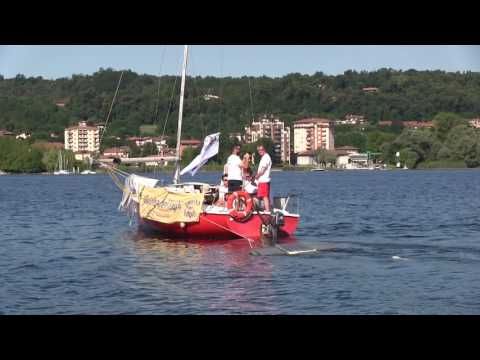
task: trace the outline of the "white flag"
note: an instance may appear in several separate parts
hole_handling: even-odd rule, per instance
[[[204,141],[204,144],[200,154],[186,167],[180,172],[180,175],[183,175],[189,171],[193,177],[199,169],[205,164],[206,164],[209,159],[217,154],[219,150],[219,139],[220,133],[216,133],[207,136]]]

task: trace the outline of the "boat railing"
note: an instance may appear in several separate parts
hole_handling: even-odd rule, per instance
[[[287,196],[278,196],[273,198],[273,208],[288,212],[289,213],[295,214],[299,214],[300,207],[299,205],[300,203],[298,195],[294,194],[291,194]]]

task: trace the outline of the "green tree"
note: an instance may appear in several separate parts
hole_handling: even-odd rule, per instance
[[[353,146],[359,148],[361,152],[365,152],[367,145],[367,136],[363,133],[356,130],[352,130],[354,131],[336,133],[335,138],[335,147],[349,146]]]
[[[337,158],[335,153],[327,150],[325,149],[319,149],[315,151],[315,156],[317,163],[325,167],[329,164],[334,165],[336,162],[336,158]]]
[[[426,130],[411,130],[407,129],[402,132],[402,134],[391,143],[386,144],[383,148],[384,150],[384,158],[391,162],[395,162],[396,160],[395,153],[399,151],[407,153],[411,162],[414,158],[414,163],[410,164],[409,168],[414,168],[421,162],[427,160],[432,160],[436,158],[436,156],[442,145],[438,140],[433,132]],[[417,153],[415,157],[411,156],[411,152]]]
[[[42,159],[43,155],[40,150],[29,145],[28,142],[12,139],[0,139],[0,170],[15,173],[34,173],[44,171],[45,169]]]
[[[48,172],[52,172],[58,169],[58,153],[60,153],[56,150],[50,149],[44,151],[43,154],[42,158],[42,162],[45,168]]]
[[[375,152],[380,152],[384,144],[394,141],[397,135],[390,133],[378,131],[373,131],[368,133],[367,134],[367,143],[366,148],[368,151]]]
[[[417,165],[419,161],[419,153],[409,148],[405,148],[401,150],[400,151],[400,162],[407,166],[409,168],[415,168]]]
[[[477,152],[477,148],[480,143],[480,137],[476,131],[469,126],[461,124],[452,128],[447,135],[447,136],[443,146],[449,149],[449,158],[453,160],[464,160],[467,166],[472,167],[479,166],[475,164],[478,156]]]
[[[145,156],[156,155],[158,154],[158,150],[156,144],[153,142],[147,142],[149,143],[145,143],[141,150],[141,154],[145,157]]]
[[[129,156],[133,158],[140,157],[141,157],[142,151],[137,145],[136,142],[132,141],[129,141],[127,144],[130,150],[130,152]]]
[[[465,123],[459,115],[452,113],[440,113],[435,116],[433,120],[437,136],[443,142],[447,137],[450,130],[456,126]]]
[[[181,162],[182,166],[187,166],[196,156],[200,154],[201,149],[199,148],[187,147],[183,150],[182,155]]]

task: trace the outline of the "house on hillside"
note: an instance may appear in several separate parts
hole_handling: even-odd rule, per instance
[[[23,133],[16,135],[16,139],[20,139],[25,140],[31,137],[31,134],[24,132]]]
[[[0,137],[13,137],[14,135],[14,133],[9,131],[5,129],[0,129]]]
[[[194,149],[199,148],[202,144],[203,143],[199,140],[198,140],[192,139],[194,140],[181,140],[180,147],[180,157],[182,156],[183,152],[186,148],[192,148]]]
[[[117,147],[106,149],[103,153],[103,157],[108,158],[127,158],[129,157],[130,149],[128,146],[119,146],[121,147]]]
[[[469,121],[469,125],[472,127],[477,129],[480,128],[480,118],[475,118],[470,120]]]

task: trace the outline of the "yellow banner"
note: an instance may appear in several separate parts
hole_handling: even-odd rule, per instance
[[[204,196],[203,194],[170,192],[164,188],[143,188],[140,194],[139,201],[139,213],[142,218],[169,224],[177,222],[198,222],[202,207]]]

